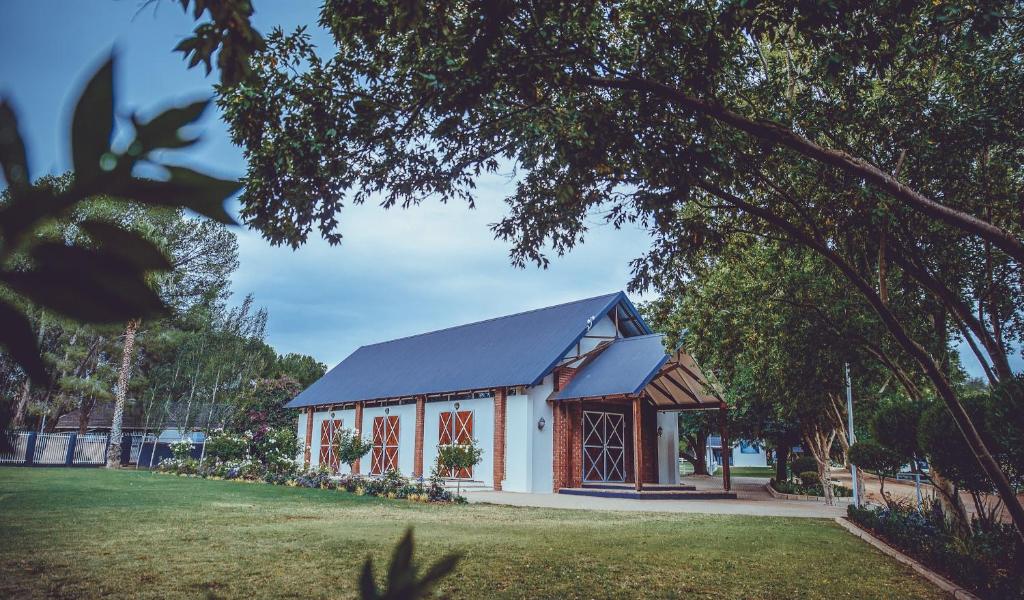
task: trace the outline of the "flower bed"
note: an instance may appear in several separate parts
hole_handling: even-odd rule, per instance
[[[1011,525],[998,523],[985,525],[974,520],[969,536],[957,538],[949,529],[938,504],[934,504],[919,514],[913,507],[895,504],[891,507],[848,507],[848,518],[894,547],[984,598],[1024,598],[1024,546],[1018,541]]]
[[[442,479],[436,476],[423,480],[413,480],[403,477],[396,471],[390,471],[381,477],[367,477],[359,475],[334,475],[325,470],[300,470],[293,468],[281,468],[280,463],[271,468],[250,458],[237,461],[208,461],[201,465],[194,459],[167,458],[157,466],[157,472],[214,479],[246,481],[288,486],[337,490],[362,495],[427,502],[466,503],[464,496],[458,496],[443,487]]]

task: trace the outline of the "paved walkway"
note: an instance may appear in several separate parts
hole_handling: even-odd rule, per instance
[[[490,503],[517,506],[593,510],[664,512],[823,518],[832,518],[845,515],[846,503],[830,507],[821,502],[776,500],[764,490],[765,478],[734,477],[732,490],[738,494],[736,500],[648,500],[604,498],[571,495],[498,492],[487,490],[468,492],[464,494],[470,502]],[[721,478],[685,477],[682,482],[694,485],[700,490],[721,489]]]

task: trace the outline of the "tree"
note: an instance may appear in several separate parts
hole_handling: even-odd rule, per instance
[[[287,376],[298,382],[303,390],[326,374],[327,366],[310,356],[294,353],[290,353],[278,357],[274,368],[275,376]]]
[[[437,451],[437,461],[438,471],[457,478],[457,496],[461,490],[461,472],[467,471],[480,462],[482,458],[483,451],[475,438],[465,443],[439,445]]]
[[[385,207],[414,204],[428,198],[474,202],[475,178],[513,164],[520,176],[509,201],[510,215],[494,227],[495,235],[512,243],[512,262],[546,264],[545,250],[564,253],[583,240],[589,214],[600,211],[616,227],[632,221],[648,227],[654,238],[652,252],[637,261],[633,288],[670,289],[687,276],[694,249],[714,246],[736,229],[783,237],[824,258],[876,315],[899,364],[911,364],[945,404],[984,472],[992,479],[1024,537],[1024,509],[960,401],[943,359],[950,328],[964,328],[1002,363],[997,333],[1021,305],[1016,283],[992,288],[1000,273],[1017,272],[1024,258],[1019,215],[1024,116],[1016,101],[1024,74],[1019,68],[1024,38],[1020,2],[955,7],[921,1],[875,5],[816,3],[611,2],[599,5],[531,2],[372,5],[338,0],[325,4],[320,21],[335,36],[336,56],[319,58],[304,33],[273,33],[245,83],[222,90],[220,104],[249,163],[241,215],[274,243],[302,244],[314,227],[330,242],[339,242],[337,213],[344,203],[380,198]],[[915,304],[935,317],[930,331],[919,330],[889,305],[889,274],[912,279],[919,292]],[[932,252],[948,239],[963,239],[964,253]]]
[[[880,494],[887,506],[892,506],[891,498],[885,494],[884,484],[887,477],[894,477],[905,463],[904,457],[874,441],[866,440],[857,442],[850,447],[850,461],[854,464],[875,474],[880,484]]]
[[[335,455],[340,463],[345,464],[349,467],[350,472],[354,472],[354,463],[358,461],[372,450],[372,441],[361,437],[354,431],[347,429],[341,429],[335,431],[335,437],[333,443]]]

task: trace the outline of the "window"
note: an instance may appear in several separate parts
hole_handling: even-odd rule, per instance
[[[760,450],[759,445],[755,443],[749,443],[742,441],[739,444],[741,454],[759,454]]]
[[[326,419],[321,422],[320,444],[319,459],[319,465],[328,467],[333,472],[337,472],[339,463],[334,443],[336,437],[341,430],[343,421],[339,419]]]
[[[374,475],[380,475],[392,469],[398,470],[399,436],[399,416],[379,416],[374,418],[373,425],[373,443],[371,457],[371,468],[370,473]]]
[[[472,443],[473,437],[473,411],[458,411],[456,412],[441,412],[439,416],[439,445],[462,444]],[[472,467],[465,469],[453,470],[439,473],[444,477],[470,479],[473,475]]]

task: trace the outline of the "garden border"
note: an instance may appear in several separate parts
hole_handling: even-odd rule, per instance
[[[764,489],[774,498],[780,500],[805,501],[825,502],[824,497],[799,494],[790,494],[779,492],[772,487],[770,481],[764,484]],[[841,502],[848,503],[852,502],[852,498],[842,497],[834,497],[834,501],[838,503]]]
[[[917,573],[948,594],[953,598],[959,600],[980,600],[980,598],[967,589],[963,588],[888,544],[871,533],[844,517],[836,517],[835,521],[846,530],[868,543],[885,554],[910,567]]]

